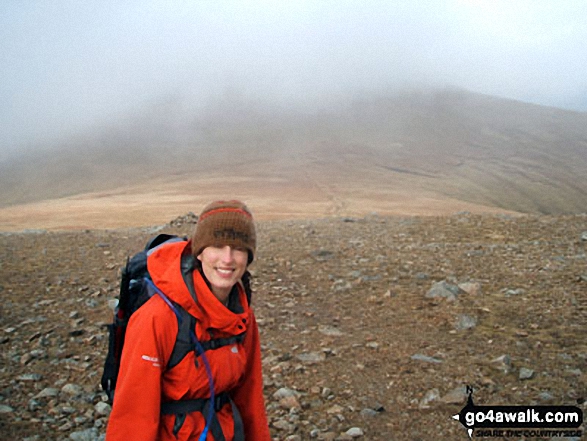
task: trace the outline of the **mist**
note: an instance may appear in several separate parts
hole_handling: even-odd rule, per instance
[[[154,132],[161,117],[165,131],[198,117],[201,122],[237,102],[233,109],[246,109],[245,103],[270,113],[273,108],[283,112],[290,108],[311,113],[315,109],[364,95],[395,93],[402,90],[454,87],[515,100],[578,111],[587,111],[587,54],[585,50],[587,5],[584,1],[553,2],[549,1],[457,0],[439,2],[331,1],[314,2],[234,1],[178,1],[171,4],[162,1],[96,2],[90,3],[65,0],[58,2],[1,2],[0,11],[0,159],[32,150],[74,142],[113,125],[152,113]]]

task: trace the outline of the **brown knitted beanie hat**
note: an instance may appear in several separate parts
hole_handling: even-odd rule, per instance
[[[192,252],[196,257],[201,253],[203,249],[209,246],[227,246],[246,249],[249,255],[248,261],[250,264],[253,260],[256,248],[256,234],[254,222],[251,213],[244,203],[237,200],[232,200],[228,201],[216,201],[211,203],[204,208],[198,219],[197,224],[192,237]]]

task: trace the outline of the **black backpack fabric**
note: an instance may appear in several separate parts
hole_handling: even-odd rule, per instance
[[[167,243],[187,240],[174,235],[160,234],[148,241],[144,249],[127,260],[126,265],[122,268],[118,304],[115,309],[113,322],[108,327],[109,332],[108,349],[101,381],[101,385],[112,403],[116,385],[128,322],[133,313],[141,307],[154,294],[147,283],[150,278],[147,268],[147,257],[154,249]],[[178,361],[177,356],[173,357],[175,365],[192,349],[189,334],[189,329],[183,325],[184,331],[180,331],[179,340],[187,344],[189,348]],[[188,315],[183,309],[178,309]],[[193,321],[188,319],[188,323]]]

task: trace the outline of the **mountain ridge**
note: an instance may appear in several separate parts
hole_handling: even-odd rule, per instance
[[[291,199],[291,203],[331,201],[329,206],[308,213],[314,215],[367,213],[394,203],[400,204],[419,199],[446,200],[448,207],[471,204],[480,210],[543,214],[568,214],[584,212],[587,205],[587,182],[579,177],[587,175],[587,113],[556,109],[457,90],[438,90],[425,92],[414,91],[385,96],[366,96],[295,110],[259,105],[242,101],[221,103],[200,113],[180,112],[181,106],[168,103],[161,113],[153,110],[113,126],[67,141],[58,149],[20,158],[0,165],[0,222],[4,213],[41,203],[47,208],[47,201],[99,197],[104,204],[109,192],[135,194],[139,201],[148,192],[155,198],[169,192],[186,203],[198,200],[194,192],[210,195],[231,193],[231,187],[245,199],[263,199],[262,207],[286,205],[280,198],[300,193],[304,197]],[[247,189],[229,183],[237,177],[248,182]],[[227,180],[218,189],[204,188],[210,180],[217,182]]]

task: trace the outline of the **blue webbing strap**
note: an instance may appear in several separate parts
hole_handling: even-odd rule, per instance
[[[215,401],[215,397],[214,384],[210,365],[203,349],[195,334],[194,330],[191,330],[191,337],[196,349],[196,354],[201,354],[204,364],[210,387],[210,400],[213,404]],[[155,285],[153,281],[146,277],[145,277],[148,287],[153,291],[159,295],[172,310],[175,314],[180,324],[183,320],[178,310],[162,291]],[[205,428],[198,441],[205,441],[213,417],[215,412],[214,406],[210,406]]]

